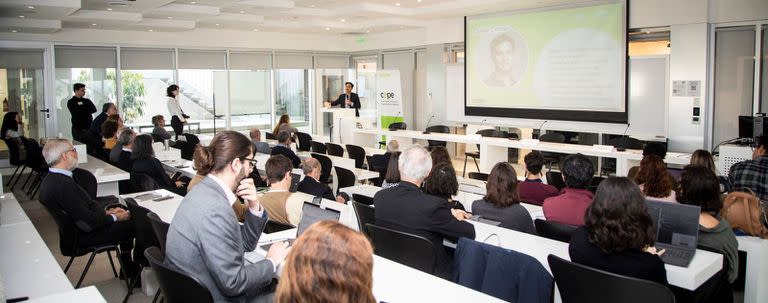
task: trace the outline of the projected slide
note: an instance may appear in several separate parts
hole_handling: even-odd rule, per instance
[[[616,2],[583,7],[561,8],[550,10],[523,12],[513,12],[500,15],[466,17],[466,114],[525,118],[614,122],[626,122],[625,80],[626,56],[626,41],[625,34],[626,22],[624,2]]]

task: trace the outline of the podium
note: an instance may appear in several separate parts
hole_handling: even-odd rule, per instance
[[[350,119],[355,120],[356,116],[355,108],[321,108],[322,118],[322,123],[324,132],[323,135],[328,135],[331,141],[338,144],[341,143],[349,143],[347,142],[341,142],[341,130],[343,126],[342,120]]]

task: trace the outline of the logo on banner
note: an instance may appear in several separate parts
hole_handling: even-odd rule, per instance
[[[379,98],[381,103],[384,104],[398,104],[398,100],[395,93],[391,91],[383,91],[379,93]]]

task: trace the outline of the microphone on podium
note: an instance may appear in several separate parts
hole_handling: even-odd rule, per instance
[[[537,129],[538,133],[538,137],[542,136],[541,135],[541,129],[548,121],[549,120],[545,120],[545,121],[541,123]]]
[[[616,147],[616,151],[626,151],[626,146],[628,142],[628,137],[626,137],[626,134],[630,126],[630,123],[627,123],[627,125],[624,132],[623,131],[622,139],[620,142],[619,146]]]
[[[425,131],[423,131],[423,134],[430,134],[431,132],[427,130],[426,129],[428,129],[432,119],[436,116],[433,114],[429,119],[426,125],[425,129]]]

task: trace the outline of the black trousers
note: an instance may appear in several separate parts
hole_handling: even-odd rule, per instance
[[[183,132],[183,124],[178,116],[174,115],[173,115],[171,119],[171,126],[175,134],[175,137],[178,141],[179,134],[180,136]]]
[[[145,244],[137,241],[135,251],[134,246],[135,231],[133,220],[124,221],[116,222],[106,227],[87,233],[80,233],[79,238],[80,245],[87,246],[93,246],[109,244],[120,244],[121,255],[119,256],[129,275],[133,274],[133,271],[138,268],[134,260],[144,258],[143,253]],[[133,249],[133,258],[131,258],[131,253]]]
[[[91,130],[87,129],[79,129],[72,127],[71,131],[73,140],[77,141],[81,143],[86,144],[91,143],[87,140],[89,140],[88,132]]]

